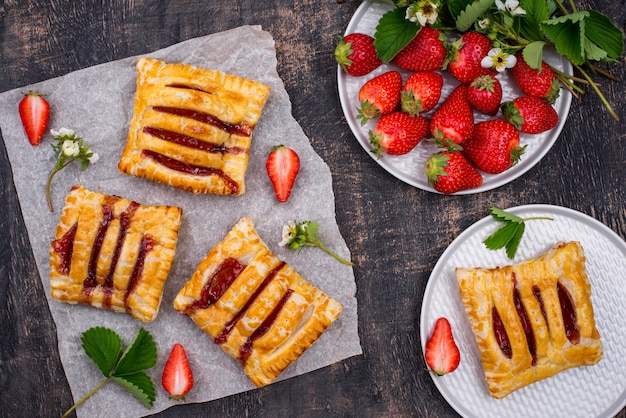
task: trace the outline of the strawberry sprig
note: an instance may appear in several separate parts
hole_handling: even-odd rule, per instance
[[[152,379],[144,372],[156,365],[157,357],[156,345],[150,333],[141,327],[129,346],[122,353],[122,341],[118,334],[110,329],[103,327],[93,327],[83,333],[81,339],[83,347],[86,353],[94,362],[106,378],[91,391],[73,405],[62,417],[66,417],[80,405],[107,383],[112,380],[129,391],[147,408],[151,408],[156,400],[156,391]]]
[[[541,216],[534,217],[522,218],[512,213],[505,211],[494,206],[490,206],[489,212],[496,221],[503,223],[501,227],[483,241],[484,245],[491,250],[498,250],[502,248],[506,248],[506,253],[510,260],[514,258],[525,230],[525,222],[532,220],[553,220],[553,218]]]
[[[50,212],[54,211],[51,199],[51,185],[53,177],[64,168],[76,161],[80,162],[82,171],[92,164],[99,160],[99,155],[90,149],[90,147],[85,145],[82,138],[76,136],[73,130],[62,127],[59,131],[51,130],[55,143],[51,144],[53,150],[57,159],[55,165],[48,178],[46,188],[46,196],[48,205]]]
[[[319,247],[341,263],[352,266],[354,264],[344,259],[335,253],[323,244],[318,237],[318,232],[319,226],[316,222],[308,221],[298,222],[294,221],[290,221],[285,225],[284,225],[282,234],[283,238],[279,245],[288,247],[289,249],[301,251],[305,246],[314,246]]]

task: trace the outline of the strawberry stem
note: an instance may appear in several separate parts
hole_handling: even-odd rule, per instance
[[[594,83],[590,76],[584,71],[580,65],[572,63],[575,68],[582,74],[585,79],[589,81],[590,85],[594,90],[599,97],[602,102],[611,115],[616,121],[620,121],[620,117],[616,114],[614,110],[607,100],[598,87],[596,83]]]
[[[57,173],[75,160],[72,158],[67,160],[62,164],[60,165],[57,163],[54,168],[51,172],[48,178],[46,188],[46,197],[48,205],[50,212],[54,212],[53,206],[51,198],[51,184],[52,180],[56,173]]]
[[[340,262],[346,265],[352,266],[354,265],[353,263],[342,258],[332,251],[322,243],[318,240],[317,244],[320,248],[326,252]]]
[[[65,418],[80,405],[96,392],[108,382],[111,378],[112,377],[107,377],[99,384],[92,390],[79,400],[69,409],[62,415],[62,418]]]

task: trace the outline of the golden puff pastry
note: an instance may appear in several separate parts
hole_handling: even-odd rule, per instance
[[[242,195],[245,191],[245,176],[248,164],[252,132],[258,121],[270,91],[269,87],[261,83],[215,70],[205,69],[179,63],[168,63],[150,58],[140,58],[135,66],[138,72],[133,112],[126,145],[117,166],[121,172],[163,183],[195,193],[208,193],[224,195]]]
[[[590,285],[586,272],[584,250],[578,242],[560,242],[540,257],[506,267],[489,269],[473,268],[456,268],[456,275],[462,300],[477,343],[489,391],[494,398],[502,398],[520,388],[573,367],[597,364],[603,355],[600,336],[595,324]]]
[[[150,322],[156,317],[161,301],[163,288],[174,258],[179,228],[182,220],[182,208],[167,206],[145,206],[133,201],[88,190],[82,186],[74,186],[68,194],[50,251],[50,274],[51,296],[58,301],[74,304],[78,303],[119,312],[126,312],[143,322]]]
[[[187,315],[226,352],[242,364],[246,373],[255,385],[262,386],[270,383],[316,341],[338,316],[342,310],[341,304],[319,290],[303,279],[295,270],[272,254],[256,232],[252,220],[244,216],[208,254],[174,300],[174,309]]]

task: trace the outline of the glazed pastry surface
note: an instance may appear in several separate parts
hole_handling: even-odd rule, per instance
[[[242,364],[245,372],[255,385],[262,386],[270,383],[316,341],[339,315],[342,309],[341,304],[314,287],[300,276],[295,270],[272,254],[255,230],[252,220],[245,216],[226,235],[222,241],[215,246],[201,262],[191,278],[180,291],[174,301],[174,309],[187,315],[227,353]]]
[[[591,299],[591,287],[586,273],[583,247],[577,242],[560,242],[540,257],[507,267],[487,269],[477,268],[456,268],[456,274],[461,296],[479,351],[489,391],[494,398],[502,398],[520,388],[573,367],[596,364],[602,357],[603,351],[599,333],[596,327]]]
[[[140,58],[137,62],[137,78],[133,112],[126,144],[117,168],[124,173],[163,183],[195,193],[208,193],[224,195],[242,195],[245,191],[245,176],[248,164],[252,133],[258,121],[270,91],[269,87],[261,83],[215,70],[205,69],[179,63],[168,63],[150,58]]]
[[[130,200],[89,190],[82,186],[74,186],[66,198],[65,203],[50,251],[50,276],[51,296],[58,301],[74,304],[78,303],[119,312],[126,312],[143,322],[150,322],[157,316],[162,296],[163,287],[174,259],[178,233],[182,218],[182,209],[170,206],[146,206]]]

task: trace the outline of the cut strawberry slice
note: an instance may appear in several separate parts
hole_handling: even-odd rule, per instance
[[[425,353],[425,359],[429,368],[439,376],[452,372],[457,368],[460,362],[460,352],[454,340],[449,322],[446,318],[442,317],[437,320],[434,331],[426,346]]]
[[[29,91],[20,102],[18,108],[21,120],[30,143],[34,146],[39,144],[46,130],[48,122],[50,110],[49,104],[40,93],[33,91]]]
[[[162,384],[164,388],[169,394],[171,399],[177,399],[184,400],[185,395],[192,389],[194,383],[193,374],[188,362],[186,354],[183,346],[177,343],[172,348],[170,356],[165,365],[162,376]]]
[[[266,162],[266,169],[275,191],[276,196],[279,202],[286,202],[290,196],[295,180],[300,168],[300,161],[296,152],[287,146],[281,145],[273,147]]]

